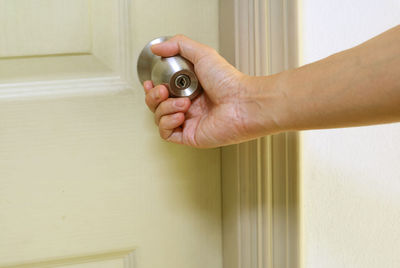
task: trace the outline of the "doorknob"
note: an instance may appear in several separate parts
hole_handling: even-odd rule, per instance
[[[160,37],[151,41],[144,47],[139,56],[137,64],[137,69],[140,82],[142,83],[147,80],[152,80],[155,86],[156,85],[164,84],[168,89],[171,97],[190,97],[188,98],[193,99],[202,91],[200,83],[194,71],[193,64],[184,58],[178,55],[171,57],[166,57],[166,58],[158,56],[152,53],[151,46],[168,40],[171,37]]]

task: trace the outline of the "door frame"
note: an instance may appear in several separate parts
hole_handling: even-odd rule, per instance
[[[295,268],[301,266],[300,237],[299,158],[299,133],[292,132],[268,136],[240,144],[224,147],[221,152],[222,158],[223,251],[224,268],[266,268],[279,267]],[[298,66],[298,27],[297,23],[298,5],[296,0],[220,0],[220,52],[226,59],[241,71],[250,75],[268,75]]]

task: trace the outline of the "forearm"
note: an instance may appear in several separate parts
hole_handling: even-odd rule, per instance
[[[275,119],[280,131],[356,126],[400,121],[400,25],[368,41],[357,47],[339,53],[317,62],[302,67],[265,78],[253,78],[252,86],[258,90],[263,87],[265,94],[275,96],[271,98],[265,98],[270,103],[264,103],[266,107],[271,106],[277,114]],[[266,117],[270,117],[266,108]]]

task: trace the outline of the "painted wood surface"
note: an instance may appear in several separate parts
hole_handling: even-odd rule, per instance
[[[224,268],[300,268],[300,256],[299,237],[300,219],[298,171],[298,133],[282,133],[235,145],[222,148],[223,231]],[[279,72],[290,67],[296,66],[297,41],[296,36],[296,3],[278,0],[264,1],[259,0],[245,1],[236,1],[222,0],[220,10],[221,28],[221,50],[231,63],[244,73],[261,76]],[[233,30],[223,32],[226,27]]]
[[[0,0],[0,58],[5,57],[10,57],[33,56],[55,54],[86,53],[90,51],[91,47],[91,43],[90,0]]]
[[[44,47],[42,52],[32,49],[34,55],[22,58],[25,62],[18,73],[18,62],[4,62],[17,59],[0,59],[0,67],[15,66],[12,76],[1,75],[11,71],[0,68],[0,267],[128,267],[143,268],[166,267],[222,268],[221,222],[220,149],[199,150],[166,143],[160,139],[151,114],[145,106],[143,90],[136,77],[135,62],[142,47],[153,37],[183,33],[218,49],[218,0],[197,1],[178,0],[168,1],[97,1],[89,1],[88,10],[100,15],[91,20],[91,42],[96,42],[86,54],[75,57],[89,57],[93,64],[75,64],[67,55],[54,56],[52,51]],[[53,2],[55,10],[60,10],[67,1],[32,1],[13,2],[23,8],[27,5],[52,21],[54,15],[44,3]],[[67,5],[82,8],[85,1],[74,1]],[[47,63],[51,58],[53,66],[41,68],[40,59]],[[1,1],[3,5],[12,5],[7,1]],[[50,26],[41,30],[52,31]],[[18,56],[26,55],[19,50]],[[74,25],[60,25],[68,28]]]

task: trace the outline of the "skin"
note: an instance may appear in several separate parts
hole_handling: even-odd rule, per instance
[[[165,42],[152,47],[153,53],[165,57],[173,56],[179,54],[193,63],[197,75],[205,91],[191,102],[188,98],[169,98],[167,88],[163,85],[154,86],[150,80],[145,82],[146,103],[155,116],[155,121],[159,128],[160,136],[167,141],[202,148],[214,147],[237,143],[271,134],[287,131],[358,126],[394,122],[400,121],[400,25],[356,47],[333,55],[317,62],[270,76],[254,77],[243,74],[233,67],[213,49],[181,35],[176,36]]]

